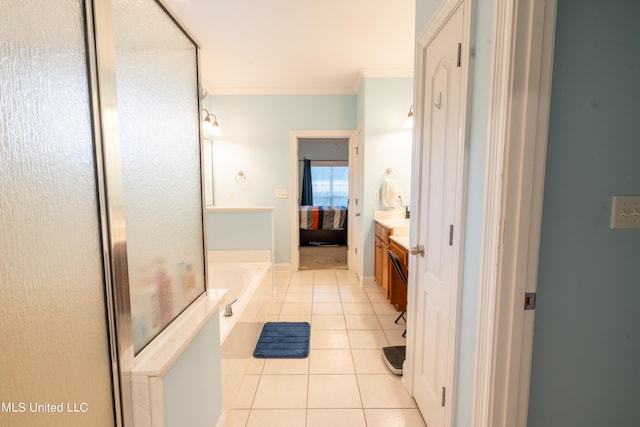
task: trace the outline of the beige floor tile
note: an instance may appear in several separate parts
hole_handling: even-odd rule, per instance
[[[282,308],[283,302],[279,301],[275,302],[268,302],[265,306],[265,314],[280,314],[280,312]]]
[[[406,338],[402,336],[402,331],[398,329],[394,329],[392,330],[384,330],[385,335],[390,345],[396,346],[397,345],[406,345]]]
[[[246,374],[249,375],[258,375],[262,373],[266,359],[261,359],[252,357],[248,366]]]
[[[348,330],[349,341],[352,349],[378,349],[383,347],[389,345],[385,333],[381,330]]]
[[[266,323],[267,322],[277,322],[279,318],[280,317],[276,314],[271,314],[263,316],[262,321]]]
[[[342,315],[343,313],[342,304],[335,302],[326,302],[328,303],[320,302],[314,302],[312,306],[312,314],[329,315]]]
[[[394,322],[400,313],[396,313],[392,314],[378,314],[377,316],[380,323],[383,329],[396,329],[402,331],[406,328],[406,324],[404,320],[400,319],[397,324]]]
[[[233,409],[251,409],[258,384],[260,380],[261,375],[245,375],[235,400],[232,406]]]
[[[312,319],[311,326],[312,329],[346,329],[345,321],[345,317],[342,315],[312,315]]]
[[[276,271],[276,283],[279,284],[281,283],[288,284],[290,279],[291,279],[291,272],[287,271]]]
[[[278,319],[279,322],[311,322],[311,314],[281,314]]]
[[[346,330],[312,330],[310,336],[310,349],[348,349],[350,346],[350,340]],[[383,334],[383,339],[385,339]]]
[[[273,302],[276,303],[280,303],[280,304],[284,302],[284,299],[286,295],[286,292],[275,292],[273,295]]]
[[[305,427],[306,409],[273,409],[255,410],[255,409],[250,412],[246,427]]]
[[[233,410],[226,412],[226,416],[222,427],[245,427],[249,416],[250,410]]]
[[[355,368],[357,374],[388,374],[389,371],[383,359],[383,354],[381,348],[375,349],[356,349],[352,350],[352,354]]]
[[[370,375],[366,374],[357,376],[364,408],[415,408],[416,404],[407,391],[401,381],[400,377],[391,374],[383,375]]]
[[[299,374],[309,374],[309,358],[303,359],[266,359],[263,371],[263,375]]]
[[[337,284],[337,278],[335,270],[315,270],[314,273],[314,284]]]
[[[366,294],[346,294],[342,293],[340,294],[342,302],[355,303],[369,303],[369,299]]]
[[[284,303],[295,303],[312,302],[313,298],[313,293],[309,291],[292,291],[290,287],[284,298]]]
[[[393,305],[392,306],[389,302],[385,301],[386,302],[372,302],[371,304],[376,314],[387,315],[395,315],[397,317],[400,313],[397,312]]]
[[[338,283],[341,286],[349,286],[360,287],[360,281],[356,275],[351,276],[337,275],[339,274],[336,275]]]
[[[359,314],[362,315],[371,315],[375,314],[373,308],[369,302],[343,302],[343,306],[344,314],[347,315]]]
[[[427,427],[419,410],[417,409],[364,409],[367,427]]]
[[[313,292],[313,284],[309,283],[292,283],[294,284],[289,284],[287,289],[290,291],[295,292]]]
[[[342,302],[341,301],[341,300],[339,292],[314,292],[313,297],[313,302],[338,303]]]
[[[309,360],[309,374],[354,374],[355,372],[351,351],[347,349],[314,349],[310,351]]]
[[[313,285],[313,272],[297,272],[293,273],[289,281],[289,286],[298,285]]]
[[[307,422],[306,427],[366,427],[363,409],[307,409]]]
[[[363,287],[363,288],[367,294],[368,294],[371,299],[375,299],[383,301],[387,301],[386,297],[383,294],[382,290],[376,285],[374,286],[367,286]]]
[[[339,289],[337,284],[314,284],[313,289],[315,294],[316,293],[325,293],[330,292],[335,293],[339,292]]]
[[[287,289],[289,289],[289,285],[287,284],[276,284],[276,285],[273,290],[274,292],[279,293],[287,293]]]
[[[262,375],[254,398],[253,409],[280,409],[287,408],[291,409],[300,408],[305,408],[307,401],[307,387],[308,375]]]
[[[287,302],[289,303],[284,303],[280,312],[281,315],[304,314],[311,314],[312,305],[311,302],[295,303],[297,302]]]
[[[345,315],[346,324],[348,329],[370,329],[382,329],[377,317],[374,315]]]
[[[355,375],[309,375],[308,408],[362,408],[357,382]]]

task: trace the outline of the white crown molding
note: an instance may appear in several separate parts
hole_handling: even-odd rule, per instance
[[[353,93],[357,94],[364,80],[368,78],[414,78],[414,69],[410,68],[396,68],[374,69],[367,68],[360,70],[355,80],[353,87]]]
[[[214,87],[207,91],[211,95],[351,95],[355,94],[352,87]]]
[[[352,85],[347,86],[301,87],[224,87],[216,86],[206,79],[202,78],[201,82],[206,91],[212,95],[352,95],[357,94],[364,79],[371,78],[413,78],[415,70],[407,68],[389,68],[387,69],[363,69],[359,70]]]

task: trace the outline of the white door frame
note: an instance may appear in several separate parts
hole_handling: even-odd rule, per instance
[[[300,243],[299,234],[299,175],[298,140],[302,138],[341,138],[348,139],[348,146],[349,154],[355,145],[356,131],[352,130],[292,130],[290,133],[290,171],[291,169],[290,182],[291,193],[290,198],[290,222],[291,226],[290,231],[291,235],[290,242],[291,247],[290,252],[290,265],[291,271],[298,271],[299,265],[299,247]],[[349,155],[349,161],[351,161],[351,155]]]
[[[485,186],[484,230],[479,293],[478,321],[472,425],[476,427],[525,427],[527,420],[533,337],[534,311],[524,311],[524,292],[535,292],[537,278],[551,85],[556,9],[556,0],[495,0],[494,31],[494,45]]]
[[[464,9],[461,60],[466,63],[461,72],[459,137],[460,145],[458,149],[456,202],[454,223],[459,226],[454,235],[453,245],[456,249],[453,259],[453,269],[451,289],[451,306],[449,318],[451,334],[448,353],[453,359],[448,361],[446,376],[447,403],[445,407],[445,426],[452,425],[456,394],[454,385],[457,380],[457,374],[459,354],[460,316],[462,289],[462,280],[466,216],[468,153],[468,144],[470,101],[470,82],[471,72],[469,51],[471,38],[471,25],[473,13],[473,0],[444,0],[416,41],[415,103],[412,178],[412,193],[411,198],[417,206],[418,212],[421,208],[420,189],[423,172],[421,163],[422,155],[422,135],[425,112],[423,110],[425,91],[423,85],[424,62],[426,48],[458,7],[462,5]],[[415,256],[410,256],[409,261],[409,288],[407,312],[407,353],[404,368],[403,380],[410,393],[414,394],[414,376],[417,370],[416,331],[424,329],[416,327],[419,316],[412,316],[416,311],[418,271]],[[416,246],[425,242],[418,242],[418,227],[412,224],[410,231],[410,246]]]

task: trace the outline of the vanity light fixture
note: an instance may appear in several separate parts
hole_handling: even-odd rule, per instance
[[[410,129],[408,128],[413,128],[413,116],[414,116],[413,112],[414,106],[412,105],[406,119],[404,124],[404,128]]]
[[[210,113],[205,109],[202,110],[206,115],[203,120],[203,126],[204,136],[208,138],[208,139],[212,139],[212,137],[221,136],[221,132],[219,124],[215,115]]]

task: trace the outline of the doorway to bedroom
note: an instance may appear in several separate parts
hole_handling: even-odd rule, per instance
[[[313,134],[297,135],[292,139],[295,167],[292,168],[295,175],[295,181],[292,186],[296,195],[292,201],[292,234],[292,270],[350,270],[350,251],[355,249],[350,237],[352,235],[349,229],[353,214],[350,210],[351,183],[352,175],[350,153],[354,144],[352,132],[325,132],[319,131]]]
[[[298,138],[299,192],[299,270],[348,270],[347,256],[348,250],[348,225],[347,210],[349,194],[348,138]]]

